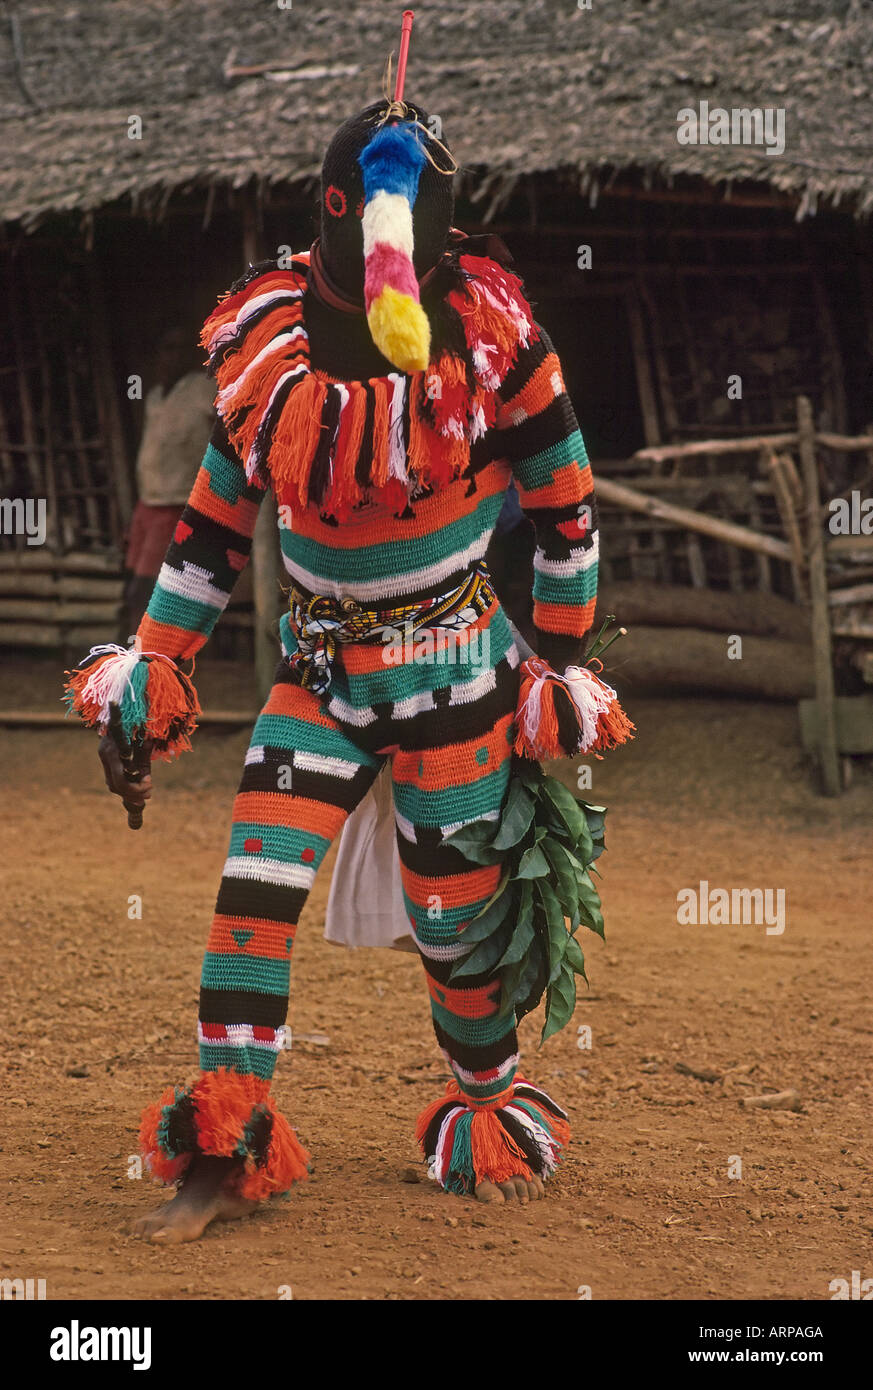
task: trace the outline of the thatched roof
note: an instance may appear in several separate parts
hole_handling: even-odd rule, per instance
[[[727,190],[737,181],[754,180],[793,196],[802,214],[829,200],[862,215],[873,208],[873,3],[869,0],[620,0],[592,0],[592,9],[579,9],[573,0],[423,0],[417,7],[407,94],[439,115],[457,157],[501,193],[519,176],[552,170],[580,179],[583,190],[629,172],[655,182],[693,175]],[[285,10],[278,0],[6,0],[0,9],[0,216],[32,226],[53,211],[91,210],[124,197],[154,209],[172,192],[210,183],[295,182],[316,176],[325,143],[341,119],[380,94],[384,56],[397,42],[402,4],[386,0],[296,0]],[[784,106],[787,148],[779,157],[760,147],[677,143],[677,111],[703,99],[715,107]],[[142,116],[142,140],[128,139],[128,118]]]

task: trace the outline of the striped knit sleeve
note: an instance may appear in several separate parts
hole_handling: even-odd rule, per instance
[[[585,636],[592,626],[596,599],[598,554],[597,517],[591,470],[575,414],[566,391],[559,359],[547,334],[538,326],[539,337],[520,351],[518,359],[502,383],[496,425],[499,437],[495,443],[500,456],[508,459],[518,488],[521,506],[534,523],[537,535],[533,589],[533,620],[538,641],[537,651],[558,671],[582,660]]]
[[[249,484],[242,464],[228,439],[221,420],[216,422],[194,486],[177,526],[137,634],[144,652],[157,651],[176,660],[192,657],[204,645],[228,601],[236,579],[248,561],[259,505],[265,493],[262,487]]]

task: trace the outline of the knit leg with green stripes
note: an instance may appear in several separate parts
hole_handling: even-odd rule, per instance
[[[475,820],[500,818],[510,778],[518,672],[501,630],[505,623],[499,610],[493,614],[495,666],[488,670],[465,664],[451,671],[451,684],[430,699],[423,695],[409,704],[417,733],[401,738],[391,762],[404,897],[425,971],[436,1038],[454,1077],[446,1096],[428,1106],[419,1119],[417,1134],[435,1177],[450,1191],[469,1194],[483,1181],[500,1184],[516,1178],[549,1177],[570,1137],[566,1114],[544,1093],[518,1077],[519,1054],[514,1013],[500,1014],[500,977],[493,971],[449,981],[454,964],[470,949],[463,943],[463,928],[483,908],[499,883],[502,867],[473,864],[444,840],[453,829]]]
[[[398,841],[405,901],[425,970],[437,1040],[463,1095],[475,1102],[489,1102],[509,1092],[519,1059],[514,1015],[498,1016],[499,981],[494,975],[470,976],[452,985],[448,981],[455,963],[467,950],[460,937],[463,926],[482,909],[500,881],[501,865],[483,866],[469,862],[459,852],[442,842],[443,829],[458,821],[460,801],[466,801],[464,820],[499,814],[506,791],[510,768],[512,714],[507,714],[488,733],[460,743],[394,754],[392,768],[395,802],[399,818]],[[461,780],[469,776],[468,762],[482,772],[471,784]],[[410,826],[414,829],[409,839],[403,829]],[[468,804],[472,794],[477,805]]]
[[[202,970],[199,1029],[201,1078],[190,1091],[171,1091],[144,1116],[141,1138],[152,1172],[170,1182],[182,1174],[194,1152],[245,1159],[242,1196],[258,1197],[285,1190],[306,1172],[308,1159],[287,1122],[273,1106],[268,1087],[284,1037],[292,949],[297,922],[317,870],[346,819],[373,782],[384,760],[357,747],[325,712],[317,698],[297,684],[283,671],[255,725],[236,801],[230,843]]]

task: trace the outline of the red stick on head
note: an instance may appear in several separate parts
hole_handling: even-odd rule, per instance
[[[414,11],[406,9],[403,14],[401,38],[394,97],[395,102],[402,102],[411,32],[414,18]]]

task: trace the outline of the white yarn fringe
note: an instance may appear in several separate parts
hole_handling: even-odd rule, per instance
[[[539,734],[543,690],[547,680],[558,680],[569,694],[577,711],[581,733],[581,745],[578,751],[587,752],[593,747],[598,738],[597,723],[599,716],[607,712],[616,698],[615,690],[597,678],[588,668],[571,666],[561,675],[554,672],[545,672],[536,676],[520,711],[520,720],[525,738],[535,748],[539,746]]]

